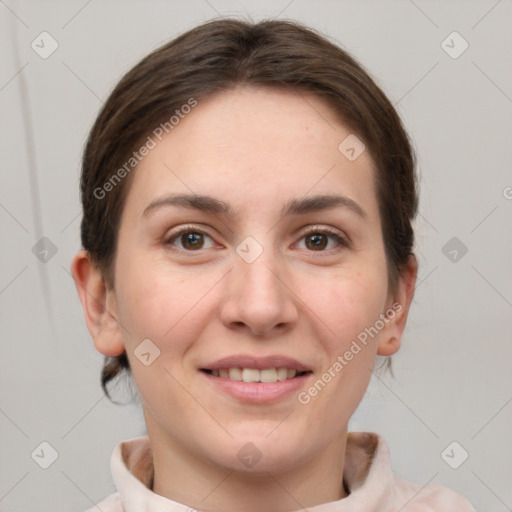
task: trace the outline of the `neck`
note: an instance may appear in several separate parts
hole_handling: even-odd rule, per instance
[[[347,432],[345,428],[341,435],[312,458],[300,463],[291,470],[280,472],[260,471],[256,473],[240,472],[227,467],[219,466],[195,453],[190,452],[180,443],[159,431],[159,425],[148,423],[148,432],[150,436],[154,468],[153,492],[169,499],[196,509],[212,512],[261,512],[261,510],[272,510],[278,512],[291,512],[324,503],[339,500],[347,496],[343,483],[343,472]]]

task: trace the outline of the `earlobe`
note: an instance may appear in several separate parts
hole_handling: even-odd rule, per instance
[[[71,269],[77,291],[83,310],[88,329],[94,341],[95,348],[104,355],[113,357],[122,354],[125,350],[120,327],[118,323],[114,290],[108,289],[101,273],[90,260],[87,251],[82,250],[77,253],[72,262]]]
[[[401,342],[400,338],[394,336],[390,337],[381,335],[378,346],[377,354],[381,356],[390,356],[396,353],[399,349],[401,345]]]
[[[391,356],[399,350],[401,344],[401,340],[405,327],[414,294],[418,265],[415,256],[411,255],[406,265],[401,272],[396,292],[394,295],[392,305],[387,309],[386,313],[389,319],[388,323],[382,331],[378,346],[377,354],[384,356]]]

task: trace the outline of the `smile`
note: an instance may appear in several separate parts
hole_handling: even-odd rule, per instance
[[[290,356],[283,354],[256,355],[250,354],[233,354],[213,361],[206,361],[199,365],[200,374],[206,378],[206,382],[215,392],[225,396],[227,395],[239,402],[256,404],[273,403],[286,399],[290,399],[305,386],[313,376],[313,367]]]
[[[272,368],[262,369],[233,367],[228,369],[227,368],[215,370],[202,370],[205,372],[216,377],[224,378],[236,381],[242,381],[246,383],[273,383],[299,377],[310,372],[299,372],[295,369],[287,368]]]

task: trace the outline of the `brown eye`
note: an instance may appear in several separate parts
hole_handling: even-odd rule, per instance
[[[200,233],[188,232],[190,233],[182,234],[180,237],[181,242],[183,247],[188,250],[200,249],[203,247],[204,243],[203,235]]]
[[[317,233],[319,234],[312,234],[306,236],[306,245],[308,249],[317,250],[321,250],[325,249],[328,244],[328,237],[324,234]]]
[[[319,229],[311,230],[302,237],[300,244],[304,241],[304,246],[308,251],[325,252],[332,250],[338,251],[350,246],[349,241],[336,232],[325,228]]]
[[[211,237],[201,232],[188,229],[189,230],[182,230],[174,235],[166,241],[166,245],[172,245],[184,251],[197,251],[199,250],[213,247],[213,241]],[[208,245],[208,239],[212,242]]]

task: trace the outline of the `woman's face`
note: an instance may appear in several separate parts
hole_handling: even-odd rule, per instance
[[[349,418],[364,395],[377,352],[388,356],[397,350],[408,303],[392,306],[397,298],[390,293],[371,157],[354,137],[321,100],[311,95],[263,89],[239,88],[202,101],[149,151],[135,170],[121,219],[115,265],[115,291],[109,291],[107,305],[117,320],[97,335],[96,346],[111,356],[126,350],[142,401],[150,436],[158,436],[169,444],[229,469],[253,471],[285,470],[318,456],[344,437]],[[271,380],[294,374],[280,368],[308,373],[278,382],[241,382],[239,369],[244,367],[243,380]]]

